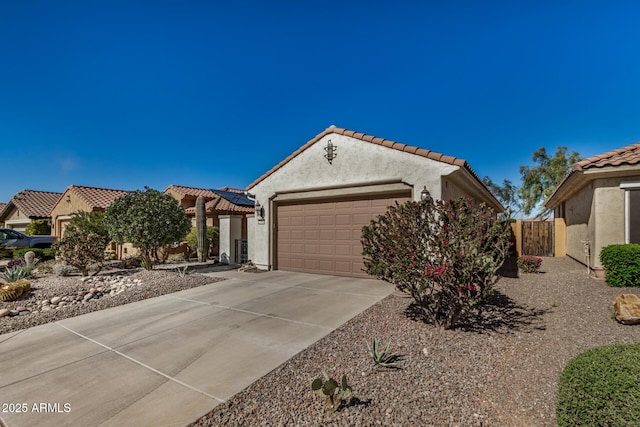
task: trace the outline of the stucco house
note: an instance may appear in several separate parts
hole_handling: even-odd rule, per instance
[[[42,219],[51,219],[50,212],[58,200],[62,193],[32,190],[22,190],[12,197],[12,198],[0,211],[0,223],[4,227],[13,229],[24,232],[27,225],[35,220]]]
[[[219,243],[217,249],[218,253],[224,261],[233,263],[246,261],[242,247],[246,248],[247,234],[247,220],[246,215],[253,213],[253,202],[247,204],[243,190],[227,187],[216,189],[207,189],[176,185],[171,185],[163,192],[177,199],[195,227],[195,206],[197,197],[201,196],[206,200],[205,207],[207,219],[207,226],[215,226],[219,228]]]
[[[332,126],[320,133],[248,186],[247,190],[255,201],[255,214],[249,219],[249,258],[260,268],[349,276],[365,277],[360,239],[362,226],[366,225],[396,201],[419,200],[424,189],[437,199],[447,199],[468,196],[485,203],[498,212],[503,212],[504,208],[465,160],[373,136]]]
[[[572,165],[571,170],[555,190],[544,206],[554,210],[555,221],[565,223],[565,236],[559,236],[566,240],[566,254],[595,270],[601,272],[600,253],[602,248],[611,244],[640,243],[640,142],[622,148],[584,159]]]
[[[52,229],[51,234],[55,236],[60,240],[64,237],[64,229],[71,219],[73,214],[79,212],[104,212],[111,203],[118,198],[129,192],[125,190],[111,189],[86,186],[71,185],[62,194],[51,211],[52,225]],[[111,248],[115,252],[118,259],[125,258],[130,255],[134,255],[136,251],[132,244],[119,245],[113,244]]]

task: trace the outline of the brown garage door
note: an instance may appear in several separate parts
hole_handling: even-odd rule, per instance
[[[357,277],[368,277],[364,271],[361,240],[361,228],[386,211],[388,206],[393,205],[395,201],[402,203],[410,199],[409,194],[365,199],[320,201],[279,205],[277,209],[277,268],[283,270]]]

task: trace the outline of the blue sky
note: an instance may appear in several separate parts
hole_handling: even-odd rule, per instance
[[[0,3],[0,145],[3,158],[0,200],[5,202],[22,189],[61,191],[72,184],[131,190],[148,186],[162,191],[171,184],[210,188],[230,186],[243,188],[331,124],[466,159],[481,177],[487,175],[499,183],[505,178],[519,183],[518,166],[531,163],[531,153],[542,145],[552,152],[562,144],[586,157],[640,141],[640,5],[636,2],[549,1],[529,2],[507,1],[267,1],[71,1],[27,0]]]

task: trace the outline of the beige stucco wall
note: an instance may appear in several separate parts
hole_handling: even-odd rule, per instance
[[[599,258],[602,247],[607,245],[624,243],[624,224],[625,218],[624,195],[625,191],[619,188],[621,182],[629,181],[629,178],[608,178],[606,179],[598,179],[588,182],[586,186],[565,202],[566,232],[566,239],[567,255],[585,264],[587,263],[583,241],[588,240],[590,249],[589,254],[589,264],[591,268],[602,267]]]
[[[74,192],[67,190],[62,196],[54,207],[51,212],[52,225],[51,230],[51,235],[55,236],[60,240],[63,236],[64,227],[73,213],[82,211],[89,212],[93,209],[83,200],[77,196]]]
[[[25,228],[32,220],[13,205],[12,206],[5,218],[5,223],[6,228],[9,228],[24,232]]]
[[[272,216],[275,206],[273,200],[278,194],[332,188],[341,195],[352,194],[355,188],[368,184],[396,182],[413,188],[413,199],[419,200],[421,191],[425,185],[434,199],[454,197],[467,194],[453,181],[462,179],[459,167],[338,134],[328,134],[253,187],[249,191],[265,209],[265,220],[258,222],[256,218],[251,218],[255,223],[249,229],[249,251],[256,265],[261,268],[271,268],[270,249],[272,243],[270,231],[273,227]],[[330,165],[325,156],[325,148],[329,140],[337,147],[337,156]],[[449,175],[453,178],[445,184],[440,177]]]

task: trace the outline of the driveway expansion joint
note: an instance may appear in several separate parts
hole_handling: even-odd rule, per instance
[[[218,397],[196,388],[188,384],[162,372],[117,350],[99,342],[89,337],[83,335],[57,322],[56,325],[79,337],[98,345],[113,353],[125,358],[130,361],[152,372],[180,385],[203,395],[209,398],[216,400],[221,403],[225,403],[224,399]]]

